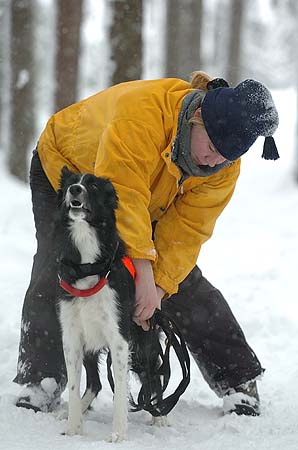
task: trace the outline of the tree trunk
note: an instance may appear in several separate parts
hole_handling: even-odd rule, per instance
[[[10,68],[10,7],[7,0],[0,0],[0,150],[8,148],[9,136],[10,99],[10,80],[11,79]]]
[[[245,6],[243,0],[231,0],[230,32],[230,36],[228,48],[228,56],[227,63],[228,61],[227,72],[227,80],[232,86],[236,85],[240,81],[241,75],[241,48],[242,20]]]
[[[172,0],[167,0],[167,26],[166,49],[167,60],[166,61],[166,76],[171,77],[177,77],[188,80],[192,71],[200,69],[201,61],[200,50],[201,32],[202,0]]]
[[[296,131],[294,141],[294,145],[296,150],[295,153],[295,159],[294,163],[295,167],[295,174],[294,174],[297,185],[298,183],[298,112],[298,78],[296,73],[296,127]],[[292,0],[290,4],[292,13],[296,20],[297,27],[298,27],[298,7],[296,0]],[[296,27],[296,32],[293,38],[296,45],[295,45],[297,56],[298,54],[298,28],[297,29]],[[298,58],[296,61],[296,72],[298,72]]]
[[[142,0],[110,0],[110,4],[112,16],[111,23],[109,30],[109,39],[111,47],[111,59],[113,63],[112,73],[110,78],[111,84],[113,84],[142,78],[143,62],[142,64],[143,48],[142,30],[143,12],[143,4]]]
[[[11,143],[8,160],[9,169],[11,174],[26,182],[27,180],[27,153],[32,142],[34,134],[34,111],[32,94],[33,78],[33,46],[32,31],[33,27],[32,14],[32,0],[12,0],[11,5],[11,107],[10,127],[11,133]]]
[[[56,65],[55,107],[56,111],[60,110],[77,101],[78,77],[78,71],[80,47],[81,22],[82,18],[82,8],[83,0],[57,0],[58,9],[57,14],[57,42]]]

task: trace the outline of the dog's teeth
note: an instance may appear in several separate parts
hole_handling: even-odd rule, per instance
[[[81,202],[75,200],[70,202],[70,206],[73,208],[81,208],[83,206]]]

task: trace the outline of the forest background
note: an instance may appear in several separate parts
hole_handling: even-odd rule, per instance
[[[171,426],[164,430],[148,426],[149,416],[144,412],[129,414],[129,440],[120,445],[122,450],[151,450],[159,448],[170,450],[231,450],[297,450],[298,434],[297,402],[298,353],[297,348],[298,325],[297,278],[298,231],[297,184],[297,62],[298,0],[131,0],[0,0],[0,171],[1,179],[0,268],[1,301],[0,320],[0,450],[31,450],[33,445],[44,450],[71,450],[112,449],[103,439],[110,433],[112,414],[112,397],[103,368],[103,389],[93,408],[85,417],[85,435],[68,438],[61,435],[66,425],[53,414],[34,413],[14,406],[21,387],[12,382],[16,372],[22,303],[29,281],[33,255],[36,248],[28,176],[31,153],[50,115],[59,109],[115,83],[136,78],[181,77],[187,79],[193,70],[202,69],[215,76],[225,77],[233,86],[242,79],[252,77],[266,84],[272,92],[280,117],[280,124],[275,137],[281,159],[269,162],[261,158],[263,139],[258,139],[252,150],[242,158],[241,174],[232,200],[218,221],[212,239],[203,246],[198,262],[205,275],[225,296],[252,347],[266,370],[258,385],[261,401],[261,416],[257,418],[222,414],[222,402],[207,385],[193,360],[191,366],[191,383],[169,418]],[[173,369],[174,380],[180,379],[180,372],[174,360]],[[131,388],[136,388],[135,380],[131,380]],[[63,399],[68,400],[66,390]]]
[[[296,88],[298,84],[297,56],[298,40],[298,2],[293,0],[78,0],[0,0],[0,150],[10,173],[27,183],[30,155],[49,116],[57,110],[113,84],[132,79],[170,77],[188,78],[193,70],[202,69],[215,76],[225,77],[232,86],[244,78],[255,78],[267,85],[270,89]]]

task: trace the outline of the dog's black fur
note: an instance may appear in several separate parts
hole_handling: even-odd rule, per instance
[[[98,367],[99,355],[109,345],[108,328],[104,331],[105,323],[104,315],[98,318],[98,329],[93,325],[97,318],[93,314],[94,302],[105,302],[106,312],[110,304],[101,296],[108,295],[117,311],[116,315],[111,312],[111,318],[118,316],[117,331],[111,326],[111,332],[119,334],[119,348],[123,342],[128,343],[131,357],[130,367],[139,377],[148,401],[153,398],[158,402],[162,397],[161,381],[158,372],[160,365],[159,350],[160,352],[159,333],[156,329],[146,333],[132,321],[135,297],[134,280],[122,261],[125,252],[125,246],[117,231],[115,213],[118,203],[117,195],[112,184],[108,179],[96,177],[90,174],[73,174],[66,167],[62,169],[60,187],[58,194],[58,206],[55,230],[56,254],[60,277],[70,284],[82,288],[87,288],[94,284],[94,275],[104,276],[108,272],[108,285],[98,293],[87,299],[74,297],[59,287],[60,317],[68,368],[74,363],[74,349],[71,356],[67,353],[73,341],[77,340],[76,333],[85,333],[87,341],[82,341],[83,361],[87,376],[87,386],[82,401],[82,410],[86,410],[101,389]],[[70,325],[73,320],[69,318],[74,308],[78,308],[74,318],[83,311],[82,320],[86,320],[86,310],[89,306],[91,312],[90,323],[93,327],[91,341],[87,335],[88,324],[84,323],[83,329],[78,330]],[[90,233],[98,246],[97,256],[87,260],[84,245],[84,233]],[[69,420],[67,434],[81,433],[82,429],[81,418],[76,419],[70,402]],[[113,428],[113,440],[125,439],[125,426],[117,425]],[[72,230],[76,223],[84,230],[77,233]],[[99,332],[98,344],[94,344],[94,335]],[[78,389],[71,385],[68,390]],[[116,385],[118,379],[114,372]]]

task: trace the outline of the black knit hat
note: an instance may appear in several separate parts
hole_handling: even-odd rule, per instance
[[[209,137],[218,152],[227,159],[231,161],[235,160],[248,151],[251,146],[259,136],[265,136],[265,140],[262,158],[274,160],[280,158],[272,135],[276,131],[279,121],[278,114],[270,92],[264,85],[257,81],[251,79],[247,79],[239,84],[235,88],[229,87],[216,87],[211,83],[203,101],[201,107],[202,118]]]

